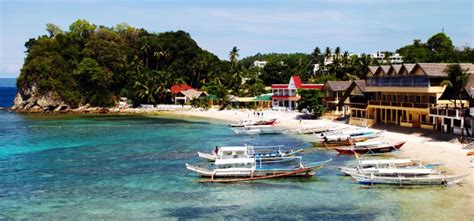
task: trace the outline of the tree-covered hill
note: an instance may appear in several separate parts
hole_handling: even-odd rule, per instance
[[[97,26],[84,20],[78,20],[69,26],[69,31],[64,31],[52,24],[47,24],[47,30],[49,34],[31,39],[25,43],[26,51],[26,56],[24,64],[16,84],[27,100],[27,93],[33,92],[40,95],[53,92],[55,96],[72,107],[87,103],[93,106],[113,106],[115,101],[121,96],[126,96],[137,102],[157,103],[166,101],[166,92],[173,83],[185,82],[194,87],[200,87],[206,82],[222,72],[217,71],[229,62],[220,61],[217,56],[200,48],[187,32],[182,31],[158,33],[150,33],[143,29],[138,29],[125,24],[120,24],[114,27]]]

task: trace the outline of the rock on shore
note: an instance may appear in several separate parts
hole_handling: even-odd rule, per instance
[[[14,100],[14,104],[10,110],[21,112],[41,112],[62,111],[71,109],[69,105],[65,104],[55,92],[48,92],[44,94],[39,93],[36,84],[30,87],[25,89],[20,89],[17,93]]]

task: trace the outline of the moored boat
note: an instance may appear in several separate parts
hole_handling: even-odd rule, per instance
[[[238,123],[233,124],[229,124],[229,126],[234,127],[241,127],[250,126],[267,125],[272,125],[276,124],[277,120],[275,117],[274,119],[262,120],[253,120],[249,119],[245,120],[242,120]]]
[[[255,157],[265,162],[283,162],[288,159],[281,159],[282,157],[286,157],[293,156],[298,153],[303,151],[303,149],[291,150],[293,149],[284,150],[282,149],[283,145],[273,146],[228,146],[218,147],[217,145],[211,153],[206,153],[198,152],[198,156],[205,159],[209,161],[215,161],[216,159],[231,158],[242,158]]]
[[[348,154],[350,155],[356,153],[360,154],[371,153],[386,153],[394,151],[400,150],[405,143],[406,142],[401,142],[393,144],[378,141],[375,141],[371,142],[356,142],[353,146],[349,146],[335,147],[335,150],[339,152],[341,154]]]
[[[275,176],[281,175],[288,176],[312,176],[332,160],[329,160],[306,164],[299,163],[294,165],[287,165],[283,166],[281,165],[271,166],[259,164],[256,158],[232,158],[230,159],[217,159],[213,165],[213,168],[208,168],[187,164],[186,165],[187,169],[195,172],[202,177],[211,177],[211,179],[220,178],[253,178]]]
[[[402,185],[451,185],[456,184],[460,182],[466,178],[469,174],[457,175],[448,175],[434,174],[415,176],[405,176],[401,175],[397,176],[385,176],[370,174],[371,175],[359,174],[350,174],[356,181],[362,184],[366,184],[370,185],[377,184]]]
[[[258,125],[254,126],[247,126],[243,127],[236,129],[238,128],[233,129],[234,133],[239,134],[251,135],[262,134],[282,134],[287,132],[287,129],[282,128],[273,126],[274,125]]]

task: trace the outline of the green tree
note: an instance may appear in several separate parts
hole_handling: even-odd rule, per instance
[[[77,20],[69,26],[70,33],[74,35],[77,35],[82,37],[86,37],[92,34],[96,29],[96,25],[92,24],[87,21],[83,19],[79,19]]]
[[[443,81],[440,86],[446,86],[452,93],[453,94],[458,96],[454,99],[454,104],[456,108],[457,106],[457,100],[461,100],[461,94],[465,91],[465,87],[469,79],[470,73],[469,74],[469,69],[462,69],[462,67],[458,64],[452,64],[447,66],[444,72],[448,74],[448,79]]]
[[[297,107],[298,111],[302,112],[305,109],[316,117],[320,117],[325,110],[325,108],[322,101],[323,94],[321,91],[317,90],[301,90],[297,92],[299,93],[301,97],[299,101],[297,101],[298,105]]]
[[[58,26],[51,23],[47,23],[46,25],[46,29],[50,36],[50,37],[54,37],[59,34],[62,34],[63,32]]]

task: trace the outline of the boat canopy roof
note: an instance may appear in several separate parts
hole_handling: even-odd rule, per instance
[[[220,151],[225,152],[230,152],[243,151],[247,151],[248,149],[248,147],[246,146],[222,146],[224,147],[219,147],[220,149]]]
[[[255,163],[255,159],[253,158],[225,158],[221,159],[216,159],[215,161],[215,165],[219,165],[234,164],[250,164]]]
[[[377,146],[383,143],[382,141],[367,141],[365,142],[357,142],[356,141],[355,146]]]
[[[412,163],[412,160],[410,159],[385,159],[381,160],[360,160],[359,163],[361,165],[375,165],[392,164],[408,164]]]

